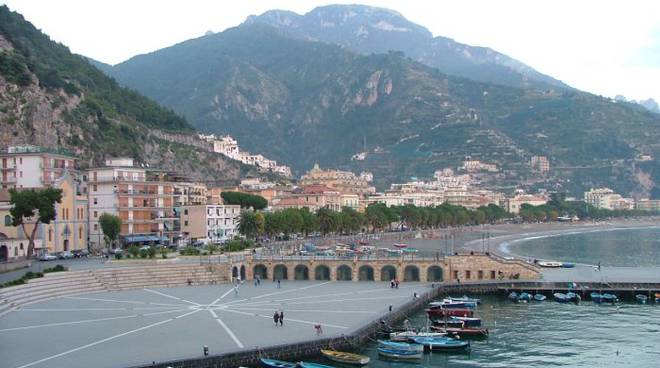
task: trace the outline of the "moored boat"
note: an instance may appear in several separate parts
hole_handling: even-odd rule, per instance
[[[555,301],[556,301],[560,303],[568,303],[570,300],[565,293],[554,293],[553,296]]]
[[[377,348],[379,356],[389,359],[398,360],[421,360],[423,352],[409,351],[395,350],[378,347],[380,348]]]
[[[477,303],[472,301],[455,301],[446,298],[441,301],[437,302],[433,302],[429,303],[429,308],[439,308],[460,309],[474,309],[477,307]]]
[[[289,362],[272,359],[262,358],[260,360],[263,367],[270,368],[297,368],[298,364],[296,363]]]
[[[402,332],[396,332],[390,334],[390,340],[397,342],[405,342],[410,341],[411,338],[416,337],[439,337],[446,336],[446,334],[439,332],[425,332],[407,331]]]
[[[558,268],[563,267],[563,263],[562,262],[550,261],[540,261],[537,263],[540,267],[551,268]]]
[[[535,293],[537,294],[534,294],[533,299],[535,301],[541,302],[546,300],[548,298],[544,295],[539,293]]]
[[[345,364],[360,365],[365,365],[370,362],[370,358],[366,356],[358,354],[351,353],[332,350],[322,349],[321,354],[326,358],[333,361]]]
[[[517,301],[518,299],[518,293],[514,291],[511,291],[508,296],[509,300],[513,301]]]
[[[581,296],[577,294],[572,292],[568,292],[567,294],[566,292],[566,298],[567,296],[568,300],[576,304],[579,304],[581,301]]]
[[[564,262],[563,264],[562,262],[562,267],[565,268],[574,268],[575,266],[575,264],[573,263]]]
[[[408,246],[408,244],[402,243],[394,243],[393,246],[397,248],[404,249],[402,248],[407,248]]]
[[[439,332],[445,333],[450,335],[459,336],[462,338],[483,338],[487,337],[489,332],[487,328],[470,328],[466,327],[462,328],[451,327],[437,326],[431,326],[430,329],[434,331]]]
[[[470,341],[464,341],[446,337],[435,338],[431,337],[418,337],[413,339],[413,341],[421,346],[431,350],[452,351],[464,351],[470,349]]]
[[[603,302],[610,303],[617,303],[619,300],[617,296],[613,294],[605,293],[602,294]]]
[[[639,304],[646,304],[648,301],[648,296],[643,294],[638,294],[634,296],[636,300]]]
[[[378,340],[378,346],[383,348],[395,350],[414,351],[423,351],[423,346],[417,343],[399,342],[394,341]],[[409,338],[412,342],[416,338],[422,338],[417,336],[418,337],[414,336]]]
[[[425,309],[429,317],[437,316],[444,317],[458,316],[459,317],[473,317],[474,313],[473,309],[460,309],[458,308],[454,309],[449,309],[440,307],[436,308]]]
[[[601,293],[596,292],[592,292],[590,295],[591,300],[595,303],[601,303],[604,301],[603,296]]]
[[[655,293],[655,301],[656,303],[660,303],[660,293]]]
[[[524,303],[528,302],[532,300],[532,295],[526,292],[522,292],[518,295],[517,300],[518,302],[522,302]]]
[[[451,296],[444,299],[446,299],[455,302],[471,302],[477,304],[481,304],[481,299],[477,298],[471,298],[466,295],[465,295],[461,297],[451,297]]]
[[[298,367],[301,368],[334,368],[333,366],[325,365],[317,363],[300,361],[298,364]]]

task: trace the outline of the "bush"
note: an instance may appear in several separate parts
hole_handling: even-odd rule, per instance
[[[167,259],[168,258],[167,255],[168,251],[167,253],[167,248],[163,247],[162,247],[160,251],[161,255],[161,256],[163,259]]]
[[[179,251],[180,254],[184,256],[195,256],[200,254],[200,250],[196,248],[189,246],[187,246]]]
[[[62,265],[59,264],[51,268],[47,268],[43,270],[44,273],[61,272],[66,271],[66,268]]]
[[[117,253],[115,253],[115,259],[119,260],[123,258],[123,256],[121,252]],[[127,256],[130,257],[130,255]]]
[[[133,257],[135,258],[139,256],[140,254],[140,249],[135,245],[131,245],[127,250],[128,254]]]
[[[151,259],[155,258],[156,254],[156,247],[152,246],[147,250],[147,254],[150,259]]]
[[[235,239],[225,243],[225,250],[230,252],[241,251],[255,246],[254,242],[250,240],[239,239]]]
[[[140,248],[139,253],[140,258],[147,258],[149,255],[149,250],[147,249],[141,249]]]

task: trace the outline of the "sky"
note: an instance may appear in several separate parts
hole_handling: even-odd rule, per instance
[[[67,45],[72,51],[109,64],[116,64],[136,55],[146,53],[203,35],[207,31],[217,32],[241,24],[247,16],[273,9],[284,9],[303,14],[318,6],[342,3],[357,3],[396,10],[409,20],[426,27],[436,36],[450,37],[459,42],[477,46],[486,46],[517,59],[534,68],[579,89],[609,97],[620,94],[630,99],[645,99],[651,97],[660,103],[660,0],[601,1],[589,0],[467,0],[441,1],[395,0],[330,1],[308,0],[236,0],[232,1],[210,0],[121,0],[105,1],[83,0],[0,0],[12,10],[17,11],[54,40]]]

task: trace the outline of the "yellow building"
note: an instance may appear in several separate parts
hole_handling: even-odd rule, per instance
[[[375,187],[369,185],[369,183],[365,177],[356,176],[354,173],[348,171],[332,170],[324,170],[319,167],[316,163],[313,168],[304,175],[302,177],[299,184],[303,186],[310,185],[322,185],[342,193],[349,193],[361,195],[366,195],[375,193]]]

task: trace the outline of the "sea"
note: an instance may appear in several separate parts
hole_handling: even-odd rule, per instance
[[[652,303],[643,306],[631,300],[621,302],[616,305],[598,305],[587,300],[578,305],[556,303],[549,298],[546,302],[513,303],[504,296],[491,295],[481,296],[475,295],[483,300],[476,313],[490,332],[488,339],[472,342],[470,352],[457,354],[437,353],[425,354],[423,360],[417,363],[391,362],[378,357],[375,341],[355,351],[371,357],[370,367],[617,367],[660,367],[660,304]],[[510,250],[516,254],[540,258],[591,264],[598,262],[608,266],[660,266],[660,228],[592,232],[537,238],[515,244]],[[426,326],[425,312],[421,311],[409,316],[410,323],[419,327]],[[317,362],[335,366],[339,366],[320,357]]]

